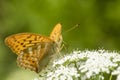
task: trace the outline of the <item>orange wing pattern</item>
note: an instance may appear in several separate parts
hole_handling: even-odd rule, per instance
[[[22,50],[23,52],[23,50],[28,48],[28,47],[36,45],[40,43],[49,42],[49,43],[53,43],[55,42],[48,37],[39,35],[39,34],[25,33],[20,33],[18,34],[17,34],[10,36],[5,39],[5,43],[12,49],[12,51],[19,55]]]
[[[50,35],[50,37],[45,36],[37,34],[27,33],[21,33],[10,36],[5,39],[5,43],[7,44],[9,48],[18,55],[17,60],[17,64],[22,67],[25,68],[29,69],[38,73],[39,72],[46,66],[50,59],[50,56],[54,53],[56,53],[60,46],[62,41],[61,28],[61,24],[57,24],[53,30],[52,31]]]

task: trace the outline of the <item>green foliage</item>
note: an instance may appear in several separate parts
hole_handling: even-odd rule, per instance
[[[62,27],[63,37],[64,41],[68,44],[69,51],[70,50],[78,48],[82,50],[86,49],[94,49],[103,48],[109,50],[120,50],[120,9],[119,11],[120,5],[120,1],[118,0],[67,0],[18,0],[0,0],[0,63],[1,61],[0,68],[0,76],[0,80],[6,80],[10,73],[11,74],[13,70],[17,68],[16,63],[15,65],[16,55],[12,53],[9,48],[5,46],[4,41],[5,37],[9,36],[9,35],[22,32],[26,32],[37,33],[45,35],[49,35],[49,34],[54,26],[56,24],[60,22],[63,26]],[[69,32],[65,33],[64,32],[68,30],[70,28],[76,25],[76,24],[80,24],[79,28],[77,28]]]

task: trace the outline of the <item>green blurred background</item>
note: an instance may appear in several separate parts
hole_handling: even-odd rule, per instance
[[[120,49],[120,0],[0,0],[0,80],[33,80],[33,78],[37,76],[35,73],[27,70],[24,70],[20,68],[16,65],[16,54],[15,54],[4,44],[4,40],[7,36],[18,33],[23,32],[28,32],[49,35],[49,34],[54,26],[58,23],[62,23],[62,27],[63,37],[64,40],[67,44],[67,46],[71,52],[72,49],[77,49],[77,48],[81,50],[88,49],[97,49],[101,48],[109,50],[115,50],[119,51]],[[77,28],[68,32],[66,32],[69,28],[76,26],[74,25],[79,24],[81,25]]]

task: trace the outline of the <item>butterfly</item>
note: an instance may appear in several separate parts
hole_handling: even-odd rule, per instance
[[[38,73],[46,66],[50,59],[50,56],[54,53],[55,53],[59,52],[61,44],[63,40],[62,39],[61,29],[61,25],[59,22],[53,29],[49,36],[39,35],[41,34],[25,33],[20,33],[9,36],[5,39],[5,42],[8,47],[15,53],[17,54],[17,64],[22,67],[26,69],[29,69],[36,72],[37,73]]]

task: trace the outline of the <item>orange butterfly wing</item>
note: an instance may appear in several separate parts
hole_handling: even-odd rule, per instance
[[[45,67],[50,59],[50,56],[55,52],[53,46],[54,48],[54,44],[48,43],[41,43],[41,44],[30,47],[22,51],[20,55],[17,57],[17,61],[18,65],[22,67],[27,68],[38,73],[39,71],[40,73],[41,69]]]
[[[39,34],[25,33],[20,33],[18,34],[17,34],[10,36],[5,39],[5,42],[12,50],[14,52],[18,55],[19,55],[21,51],[27,49],[28,47],[36,45],[40,43],[53,43],[55,42],[48,37],[39,35]]]
[[[17,60],[18,65],[22,67],[27,68],[36,72],[38,72],[47,64],[41,65],[41,63],[42,61],[45,56],[50,55],[50,53],[54,53],[53,50],[54,52],[53,48],[55,44],[55,42],[48,37],[39,35],[38,34],[24,33],[18,33],[20,34],[16,34],[6,38],[5,42],[12,50],[14,52],[18,55]],[[40,64],[40,68],[39,66]]]
[[[45,67],[49,60],[51,55],[56,52],[57,48],[58,50],[60,46],[62,41],[61,28],[61,24],[57,24],[53,30],[52,31],[50,35],[50,37],[45,36],[37,34],[27,33],[21,33],[10,36],[5,39],[5,43],[10,47],[12,51],[16,53],[18,55],[17,60],[18,65],[25,68],[29,69],[38,73],[43,67]]]
[[[60,23],[58,23],[53,29],[51,33],[50,34],[50,40],[51,38],[54,42],[55,40],[56,45],[57,43],[57,45],[59,49],[63,40],[62,38],[61,29],[62,27]]]

